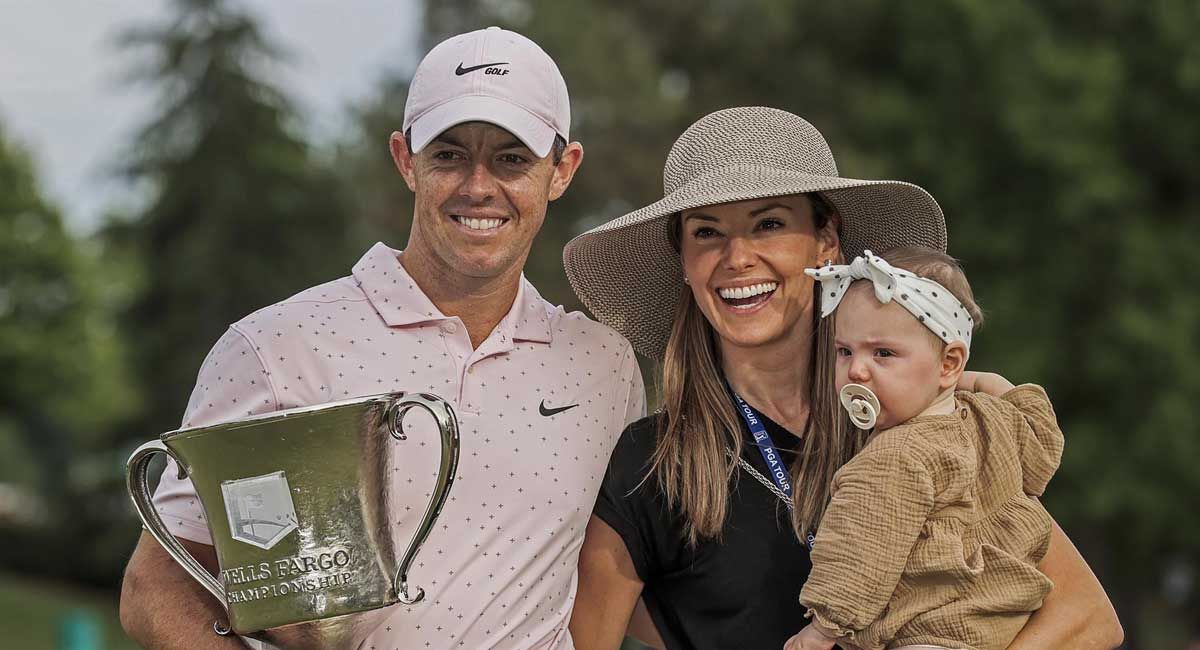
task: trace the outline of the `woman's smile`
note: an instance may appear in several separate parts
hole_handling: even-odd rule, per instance
[[[715,290],[720,302],[735,314],[747,314],[757,311],[770,301],[780,285],[775,281],[760,281],[754,283],[720,287]]]

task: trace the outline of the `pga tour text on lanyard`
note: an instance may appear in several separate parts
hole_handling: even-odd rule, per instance
[[[793,494],[791,476],[763,423],[760,415],[739,396],[734,392],[730,391],[734,399],[739,413],[746,423],[765,462],[772,480],[779,489],[787,498],[787,504],[790,508]],[[809,529],[803,537],[806,547],[811,551],[815,542],[815,532]]]
[[[787,466],[782,460],[757,412],[751,407],[737,394],[733,394],[739,412],[746,423],[762,455],[768,469],[768,474],[778,488],[790,498],[792,498],[792,486],[791,479]]]

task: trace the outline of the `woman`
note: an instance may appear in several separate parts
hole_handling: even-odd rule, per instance
[[[778,648],[805,623],[797,597],[810,568],[805,543],[792,530],[814,531],[827,500],[832,473],[815,469],[847,461],[863,441],[840,419],[834,398],[831,319],[819,320],[819,298],[802,270],[870,248],[880,251],[903,245],[922,245],[945,251],[946,235],[941,209],[923,189],[903,182],[841,179],[824,138],[802,118],[770,108],[739,108],[715,112],[690,127],[673,146],[666,162],[664,199],[581,235],[566,246],[564,261],[573,287],[593,313],[629,338],[639,352],[662,361],[662,410],[626,429],[614,452],[581,552],[578,594],[571,626],[576,648],[617,648],[627,630],[661,648]],[[1116,647],[1123,633],[1101,586],[1057,525],[1041,568],[1056,586],[1013,644],[1013,648]],[[751,408],[734,408],[738,398]]]

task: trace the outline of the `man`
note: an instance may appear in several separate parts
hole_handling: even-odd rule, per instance
[[[576,558],[611,448],[624,425],[644,414],[644,394],[636,360],[628,343],[611,329],[546,303],[520,272],[549,204],[564,193],[583,157],[581,144],[569,141],[569,95],[556,65],[537,45],[516,33],[491,28],[453,37],[434,48],[416,69],[405,110],[404,133],[392,133],[390,146],[397,168],[416,198],[410,239],[402,252],[377,244],[353,267],[353,275],[310,289],[233,324],[206,358],[182,424],[189,428],[265,412],[396,390],[433,392],[452,402],[461,422],[461,461],[449,500],[410,574],[410,582],[426,589],[426,599],[412,606],[396,606],[363,648],[571,648],[567,624],[574,595]],[[224,611],[144,533],[126,571],[120,618],[130,636],[150,648],[237,648],[241,640],[212,633],[213,620],[225,620]],[[217,569],[210,536],[192,486],[167,467],[154,501],[168,527],[211,572]],[[396,517],[404,540],[414,533],[437,468],[434,436],[414,417],[408,443],[399,450],[398,491],[414,497]]]

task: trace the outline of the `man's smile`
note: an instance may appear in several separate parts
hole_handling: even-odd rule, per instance
[[[465,229],[472,231],[477,234],[489,233],[497,231],[511,220],[505,217],[483,216],[478,216],[458,214],[451,214],[450,218]]]

